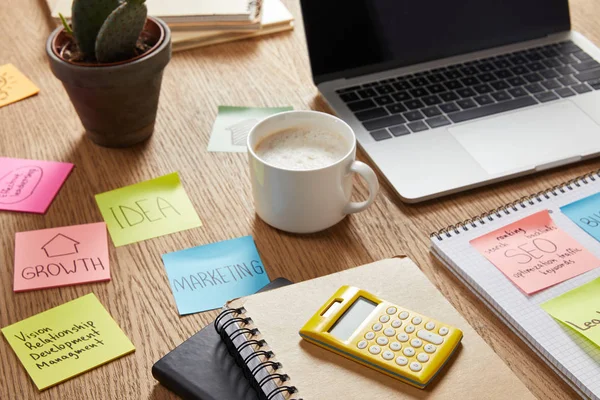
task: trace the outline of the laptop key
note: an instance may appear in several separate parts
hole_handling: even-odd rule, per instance
[[[556,59],[554,58],[550,59],[544,60],[542,62],[546,67],[551,68],[555,68],[563,65],[562,64],[562,63]]]
[[[592,69],[600,67],[600,63],[594,60],[587,60],[589,61],[585,61],[578,64],[573,64],[570,66],[580,72],[582,71],[586,71]]]
[[[484,105],[493,104],[495,101],[488,95],[480,95],[482,96],[477,96],[472,99],[480,105]]]
[[[409,121],[414,121],[424,119],[423,113],[422,115],[421,112],[417,110],[413,111],[410,111],[403,114],[404,117]]]
[[[444,83],[448,90],[454,90],[458,89],[463,88],[463,85],[457,80],[451,80],[453,81],[448,81]]]
[[[504,81],[496,81],[489,84],[496,90],[502,90],[510,88],[510,85]]]
[[[407,110],[405,106],[404,105],[400,103],[395,103],[397,104],[390,105],[386,107],[389,113],[394,114],[400,113],[405,111]]]
[[[561,77],[557,79],[562,85],[567,86],[568,86],[580,83],[579,82],[579,81],[574,78],[575,77],[568,75],[570,76]]]
[[[410,83],[415,87],[419,87],[427,85],[428,83],[426,79],[422,77],[417,77],[412,79],[411,78]]]
[[[508,94],[509,93],[514,97],[516,98],[529,95],[528,94],[528,92],[522,88],[520,87],[516,88],[513,88],[508,90]]]
[[[561,88],[563,86],[554,79],[550,79],[552,80],[548,80],[541,82],[542,86],[546,87],[545,88],[550,90],[555,89]]]
[[[425,116],[429,118],[437,116],[442,114],[442,112],[435,106],[431,107],[429,107],[421,110],[421,111]]]
[[[589,85],[594,89],[596,90],[600,90],[600,79],[596,79],[598,80],[588,81],[587,84]]]
[[[376,87],[375,86],[375,90],[381,95],[387,94],[395,92],[394,88],[390,85],[384,85]]]
[[[449,114],[448,117],[455,123],[457,123],[500,113],[538,104],[536,100],[530,96],[523,97],[490,105],[465,110]]]
[[[516,65],[520,65],[525,64],[528,62],[523,56],[512,56],[514,57],[510,57],[509,60],[512,64]]]
[[[586,53],[582,51],[578,52],[573,53],[573,57],[574,56],[581,61],[585,61],[593,59],[592,58],[592,57]]]
[[[541,81],[545,79],[539,74],[535,73],[531,73],[531,74],[524,75],[523,78],[527,80],[528,82],[533,83]]]
[[[510,68],[510,71],[515,75],[522,75],[530,72],[525,66],[521,65],[520,65],[518,66],[517,66]]]
[[[568,54],[576,52],[582,50],[576,45],[571,41],[567,41],[560,44],[557,49],[561,54]]]
[[[367,100],[363,100],[347,104],[348,108],[352,111],[354,112],[364,110],[371,108],[376,107],[376,104],[370,99],[365,99]]]
[[[411,133],[409,129],[405,126],[407,125],[397,125],[399,126],[395,126],[388,128],[391,133],[396,137],[405,135]]]
[[[443,93],[439,94],[439,96],[444,102],[448,102],[453,101],[459,99],[459,97],[456,93],[452,92],[445,92],[447,93]]]
[[[461,81],[464,85],[468,86],[472,86],[480,83],[480,81],[476,78],[473,76],[469,76],[471,77],[466,77],[461,79]]]
[[[430,93],[424,88],[416,88],[409,91],[409,93],[414,97],[420,97],[428,95]]]
[[[509,100],[512,98],[506,91],[499,91],[497,92],[491,94],[491,95],[497,102]]]
[[[581,83],[583,84],[572,86],[571,85],[571,89],[572,89],[578,93],[581,94],[588,92],[592,91],[591,90],[585,83]]]
[[[546,102],[556,100],[560,98],[557,95],[551,91],[547,91],[549,92],[545,92],[537,94],[534,96],[541,102]]]
[[[463,98],[467,98],[476,95],[476,92],[473,90],[469,88],[464,88],[456,91],[457,94]]]
[[[399,81],[392,84],[392,85],[395,89],[399,91],[411,89],[412,87],[409,82],[405,81]]]
[[[381,106],[388,105],[394,103],[394,101],[390,96],[386,95],[384,96],[377,97],[373,99],[377,104]]]
[[[427,77],[428,81],[435,84],[437,83],[440,83],[446,80],[446,79],[442,74],[438,73],[433,73],[433,74]]]
[[[484,73],[476,76],[482,82],[488,82],[495,81],[496,79],[496,78],[493,74],[489,73]]]
[[[542,59],[544,57],[537,52],[535,51],[530,53],[529,53],[525,56],[529,61],[536,62]]]
[[[544,78],[549,79],[555,78],[560,76],[555,70],[551,69],[547,69],[539,72]]]
[[[425,121],[429,126],[431,129],[447,125],[450,125],[451,123],[445,116],[441,115],[442,116],[438,116],[431,118],[425,120]]]
[[[576,72],[574,69],[567,65],[566,65],[564,66],[563,66],[555,68],[555,70],[563,76],[572,74]]]
[[[421,121],[418,121],[407,124],[407,125],[410,129],[413,132],[417,132],[424,131],[429,129],[427,125],[423,122]]]
[[[429,91],[429,92],[434,94],[441,93],[446,91],[446,89],[443,85],[439,84],[432,84],[434,85],[427,86],[427,88]]]
[[[443,74],[446,78],[450,80],[454,80],[462,77],[463,75],[457,70],[451,70],[443,73]]]
[[[360,96],[360,97],[364,99],[365,98],[376,97],[377,95],[377,93],[372,88],[368,88],[366,89],[358,90],[357,92]]]
[[[600,69],[595,69],[597,70],[591,70],[580,73],[574,76],[577,80],[581,82],[593,80],[598,79],[600,78]]]
[[[474,86],[475,91],[477,91],[477,93],[482,94],[490,93],[490,92],[494,91],[492,87],[490,85],[486,84],[484,84],[480,85]]]
[[[355,115],[359,121],[365,121],[370,120],[388,115],[388,112],[382,107],[378,107],[380,108],[374,108],[363,111],[357,112],[356,111]]]
[[[533,63],[527,64],[527,68],[534,72],[536,71],[540,71],[545,69],[545,66],[539,62],[535,62]]]
[[[425,103],[425,105],[430,106],[442,103],[442,101],[438,96],[434,95],[430,96],[427,96],[422,98],[423,103]]]
[[[408,92],[400,92],[392,94],[392,96],[397,102],[409,100],[412,98]]]
[[[468,109],[472,108],[477,107],[477,105],[473,100],[469,99],[465,99],[455,102],[463,109]]]
[[[514,87],[517,86],[521,86],[527,83],[525,80],[520,77],[514,77],[506,80],[510,85]]]
[[[387,130],[388,129],[379,129],[381,130],[377,130],[369,132],[371,136],[372,136],[374,140],[379,141],[387,139],[392,138],[392,137]]]
[[[370,131],[401,124],[406,122],[403,116],[399,114],[395,114],[387,117],[371,120],[362,123],[365,128]]]
[[[506,69],[502,69],[502,70],[495,71],[494,73],[497,77],[499,79],[504,79],[509,78],[514,76],[512,72]]]
[[[499,69],[503,69],[507,68],[511,66],[511,64],[508,60],[504,59],[499,59],[501,60],[494,61],[493,64]]]
[[[565,55],[567,56],[561,56],[557,58],[560,62],[566,65],[577,63],[578,61],[576,58],[570,55]]]
[[[421,108],[425,107],[424,106],[424,104],[418,99],[412,99],[414,100],[410,100],[403,103],[409,110],[413,110]]]
[[[460,109],[455,103],[446,103],[439,106],[439,108],[445,113],[449,113],[457,111],[461,110]]]
[[[346,103],[360,100],[359,96],[356,93],[352,92],[348,92],[350,93],[346,93],[340,94],[340,98]]]
[[[533,94],[545,91],[545,90],[542,86],[537,83],[532,83],[534,84],[526,85],[525,87],[529,92]]]
[[[556,93],[560,96],[564,98],[574,96],[576,93],[571,89],[566,87],[564,88],[563,88],[555,90]]]

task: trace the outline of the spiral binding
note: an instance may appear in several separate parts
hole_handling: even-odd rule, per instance
[[[245,377],[250,380],[253,386],[259,394],[260,400],[272,400],[279,394],[287,393],[294,394],[298,392],[296,386],[284,385],[280,385],[268,393],[264,392],[262,388],[267,382],[276,381],[283,383],[287,382],[290,378],[287,374],[277,372],[282,368],[282,364],[276,361],[271,360],[274,355],[273,351],[261,349],[268,345],[264,339],[254,339],[260,332],[257,328],[246,326],[252,323],[252,319],[248,316],[242,317],[246,312],[245,308],[241,307],[239,308],[227,309],[220,313],[214,322],[214,328],[221,337],[230,352],[238,364],[243,368]],[[250,371],[249,364],[250,360],[261,357],[265,358]],[[271,372],[258,382],[258,372],[271,367]],[[245,358],[242,358],[242,351],[247,347],[252,347],[254,351]],[[247,340],[238,346],[234,345],[234,340],[241,336],[245,336]],[[239,323],[240,327],[228,333],[226,329],[235,323]],[[223,323],[223,320],[227,315],[232,318]]]
[[[493,221],[496,219],[536,204],[546,200],[574,190],[584,184],[588,184],[588,179],[595,182],[600,176],[600,169],[580,176],[536,193],[524,197],[466,220],[431,233],[430,237],[441,241],[445,238],[451,238],[453,233],[457,235],[464,231],[469,231],[470,228],[477,228],[477,223],[482,226],[488,221]]]

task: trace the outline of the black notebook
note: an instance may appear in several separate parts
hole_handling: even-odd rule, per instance
[[[215,324],[211,323],[163,357],[153,365],[152,374],[161,384],[184,399],[203,400],[260,400],[259,395],[252,386],[251,381],[245,378],[243,369],[236,364],[236,359],[231,355],[226,344],[214,328]],[[264,287],[259,292],[267,291],[291,284],[287,279],[279,278],[274,280]]]

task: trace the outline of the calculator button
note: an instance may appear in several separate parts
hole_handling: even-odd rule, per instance
[[[362,341],[358,342],[357,346],[359,349],[363,349],[367,347],[367,341],[365,340],[360,340]]]
[[[395,314],[397,310],[396,307],[388,307],[386,311],[387,314],[391,315]]]
[[[436,351],[437,347],[435,345],[431,344],[427,344],[424,346],[424,350],[428,353],[434,353]]]
[[[422,365],[418,362],[412,362],[410,365],[410,369],[415,372],[417,372],[421,370],[422,369]]]
[[[381,348],[380,347],[376,345],[371,345],[373,346],[369,347],[369,352],[372,354],[376,355],[380,353],[381,352]]]
[[[403,354],[408,357],[410,357],[414,356],[415,352],[414,348],[408,347],[403,350]]]
[[[402,321],[396,319],[392,321],[391,326],[394,328],[398,328],[402,325]]]
[[[382,353],[382,357],[386,360],[392,360],[394,357],[394,353],[388,350],[389,351],[385,351]]]
[[[448,335],[449,329],[446,327],[441,327],[439,330],[439,334],[443,336],[445,336],[447,333]]]
[[[395,361],[398,365],[402,366],[406,366],[408,363],[408,361],[406,357],[400,356],[401,357],[397,357]]]
[[[443,343],[443,338],[440,336],[436,334],[429,332],[425,330],[420,330],[416,333],[419,338],[436,345],[439,345]]]
[[[388,344],[389,342],[388,338],[381,336],[382,337],[378,337],[376,341],[378,345],[384,346]]]
[[[385,323],[389,321],[390,319],[391,318],[387,315],[382,315],[379,319],[380,322]]]
[[[409,333],[413,333],[415,331],[415,327],[412,325],[407,325],[404,330],[405,330],[405,332]]]
[[[401,333],[397,335],[397,339],[401,342],[407,342],[409,339],[408,335],[405,333]]]
[[[411,340],[411,345],[414,347],[420,347],[422,345],[422,341],[419,339],[415,338]]]
[[[417,316],[415,316],[412,320],[412,322],[413,324],[418,325],[422,322],[422,318]]]
[[[401,349],[402,345],[400,343],[396,342],[391,342],[389,346],[391,350],[395,351],[399,351]]]
[[[420,353],[417,355],[417,359],[418,361],[423,363],[428,361],[429,359],[429,355],[425,353]]]
[[[370,340],[371,340],[375,337],[375,333],[373,332],[367,332],[365,335],[365,339]]]
[[[425,327],[427,330],[431,330],[435,328],[435,323],[431,321],[426,323]]]
[[[403,320],[407,319],[409,315],[409,313],[405,311],[404,311],[399,314],[399,318]]]
[[[382,325],[381,323],[375,323],[372,327],[373,330],[377,332],[381,330],[383,326]]]
[[[383,332],[385,336],[391,337],[395,336],[396,332],[393,328],[386,328]]]

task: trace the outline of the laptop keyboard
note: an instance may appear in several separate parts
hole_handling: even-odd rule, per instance
[[[571,41],[566,41],[516,52],[384,80],[341,89],[336,92],[375,140],[379,141],[521,108],[552,101],[600,89],[600,64]]]

